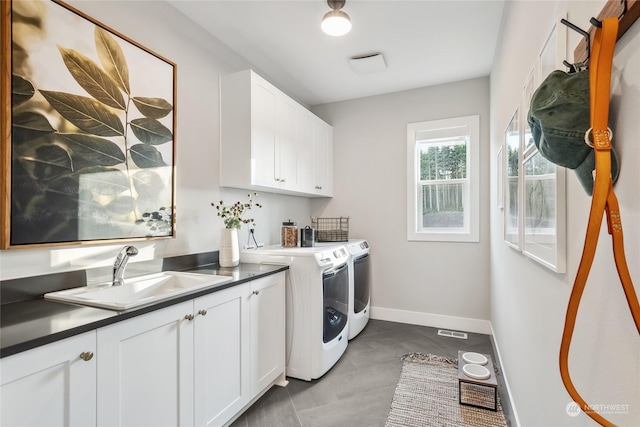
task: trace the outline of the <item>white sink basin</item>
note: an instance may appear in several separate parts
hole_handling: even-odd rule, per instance
[[[111,282],[93,286],[86,286],[44,294],[45,298],[59,301],[68,302],[115,310],[124,310],[156,302],[198,290],[222,284],[233,280],[232,276],[212,275],[168,271],[164,272],[126,279],[121,286],[111,286]]]

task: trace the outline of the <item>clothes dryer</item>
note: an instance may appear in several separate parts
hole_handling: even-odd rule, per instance
[[[357,336],[366,326],[370,317],[370,301],[371,275],[370,247],[366,240],[354,239],[349,241],[346,246],[349,253],[350,292],[349,299],[349,334],[348,339],[350,340]]]
[[[370,317],[371,262],[369,257],[370,249],[369,243],[363,239],[352,239],[343,243],[349,254],[348,265],[349,263],[349,308],[348,312],[349,322],[349,328],[348,339],[350,340],[356,337],[366,326]],[[332,246],[336,244],[335,242],[322,242],[316,243],[317,247],[323,247]]]
[[[319,247],[287,248],[277,245],[254,249],[242,250],[239,261],[264,264],[289,265],[286,276],[286,375],[307,381],[321,377],[338,361],[347,348],[349,325],[349,255],[345,246],[335,245]]]

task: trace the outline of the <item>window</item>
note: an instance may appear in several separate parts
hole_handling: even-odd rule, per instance
[[[479,115],[407,124],[407,210],[408,214],[407,239],[411,241],[446,241],[479,242]]]

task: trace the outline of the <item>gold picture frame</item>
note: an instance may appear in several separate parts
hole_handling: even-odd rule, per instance
[[[175,145],[176,123],[176,64],[59,0],[1,1],[2,84],[0,113],[2,166],[1,179],[0,248],[5,249],[170,238],[175,236]]]

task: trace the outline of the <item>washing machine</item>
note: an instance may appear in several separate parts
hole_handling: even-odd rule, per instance
[[[286,376],[309,381],[321,377],[338,361],[347,348],[349,327],[349,254],[345,245],[334,245],[319,247],[303,247],[283,248],[279,245],[243,250],[240,254],[240,262],[282,265],[288,265],[289,269],[286,273]]]
[[[350,340],[354,338],[364,329],[368,322],[370,317],[370,300],[371,274],[370,257],[369,259],[370,248],[369,243],[363,239],[351,239],[344,243],[349,255],[348,263],[349,267],[349,308],[348,312],[349,322],[349,328],[348,339]],[[316,247],[325,247],[335,245],[335,242],[317,242]]]

